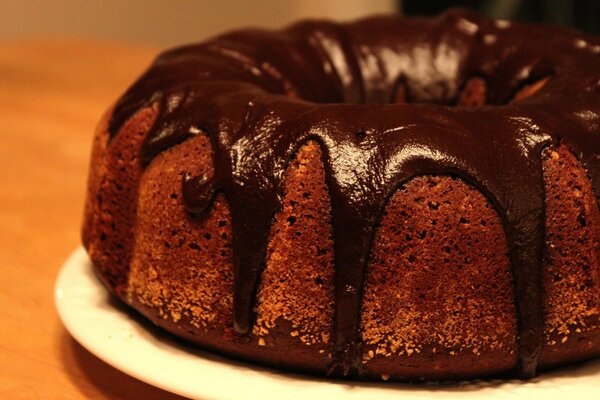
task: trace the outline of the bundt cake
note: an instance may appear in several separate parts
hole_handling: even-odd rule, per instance
[[[111,292],[162,328],[213,351],[289,370],[365,379],[404,380],[447,380],[491,376],[533,377],[537,371],[599,356],[600,346],[600,38],[564,28],[496,21],[465,10],[451,10],[436,18],[373,17],[346,24],[308,20],[279,31],[243,30],[163,53],[102,119],[93,145],[82,239],[100,279]]]

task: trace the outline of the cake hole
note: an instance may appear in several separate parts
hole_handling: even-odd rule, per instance
[[[432,202],[428,202],[427,204],[429,209],[434,210],[438,210],[439,206],[439,204],[437,203]]]
[[[358,130],[360,131],[355,132],[355,135],[359,142],[363,141],[367,136],[367,132],[363,130]]]

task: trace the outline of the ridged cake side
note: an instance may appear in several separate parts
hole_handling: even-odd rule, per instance
[[[145,108],[126,123],[109,147],[105,121],[100,125],[94,145],[83,236],[97,273],[108,288],[164,329],[216,351],[288,369],[325,374],[330,364],[333,309],[333,259],[330,203],[319,146],[313,141],[301,147],[287,170],[281,210],[274,216],[267,257],[255,306],[256,323],[250,335],[243,337],[232,333],[233,254],[231,248],[231,219],[225,197],[218,197],[208,213],[195,217],[182,206],[181,184],[185,171],[210,176],[213,172],[210,141],[200,134],[162,152],[145,168],[137,156],[156,113],[156,108]],[[362,362],[359,369],[364,377],[407,380],[464,378],[509,372],[516,366],[516,323],[511,272],[501,220],[482,194],[461,180],[443,176],[423,176],[407,182],[391,197],[377,231],[367,272],[361,319]],[[583,168],[565,145],[543,152],[546,198],[546,254],[543,271],[546,343],[539,363],[544,368],[593,357],[600,353],[599,300],[600,296],[599,213],[597,202]]]

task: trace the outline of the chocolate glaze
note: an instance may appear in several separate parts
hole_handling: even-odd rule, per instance
[[[234,259],[234,327],[241,335],[250,331],[253,321],[253,309],[273,217],[281,205],[283,173],[298,147],[313,138],[322,146],[325,174],[331,197],[335,260],[334,372],[346,375],[358,367],[359,353],[357,348],[362,287],[375,227],[390,195],[401,185],[417,175],[438,174],[458,176],[483,191],[501,216],[506,233],[513,272],[518,325],[519,372],[522,377],[534,376],[543,335],[541,264],[544,241],[544,193],[540,152],[549,145],[565,142],[586,167],[597,197],[600,189],[600,39],[566,29],[495,21],[470,12],[453,10],[433,19],[408,19],[396,16],[370,18],[347,24],[308,20],[279,31],[252,30],[236,31],[199,44],[174,49],[160,55],[152,66],[119,100],[111,122],[110,133],[115,136],[125,121],[140,109],[159,101],[160,113],[143,146],[141,156],[146,163],[163,150],[196,134],[208,134],[213,146],[214,176],[183,176],[184,205],[193,213],[206,211],[218,191],[226,194],[232,216]],[[475,75],[487,81],[487,106],[476,108],[452,107],[464,82]],[[549,75],[548,83],[537,93],[522,102],[506,104],[521,86]],[[388,104],[400,84],[411,104]]]

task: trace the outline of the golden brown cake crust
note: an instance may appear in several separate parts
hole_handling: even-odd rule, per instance
[[[544,165],[544,177],[546,192],[546,240],[543,285],[545,292],[545,347],[540,359],[541,365],[549,367],[567,363],[589,356],[600,355],[600,214],[594,193],[584,170],[567,147],[563,145],[556,149],[549,149],[543,153]]]
[[[122,134],[109,145],[108,122],[109,114],[105,115],[95,137],[88,180],[88,190],[84,213],[83,242],[97,269],[98,275],[110,290],[120,296],[126,296],[127,284],[134,241],[133,231],[136,217],[136,209],[138,202],[137,189],[143,170],[142,164],[138,156],[140,147],[146,134],[153,124],[157,113],[157,108],[147,108],[136,114],[122,129]]]
[[[428,379],[456,379],[477,375],[484,371],[489,374],[507,371],[516,365],[516,336],[514,296],[506,243],[501,221],[482,195],[477,191],[458,179],[426,176],[413,179],[395,193],[387,206],[375,239],[372,258],[368,267],[362,312],[363,361],[372,373],[387,375],[397,379],[417,379],[423,375],[422,366],[428,366]]]

